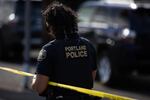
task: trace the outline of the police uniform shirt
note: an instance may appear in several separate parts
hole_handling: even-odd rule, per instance
[[[50,81],[52,81],[60,83],[65,84],[82,87],[85,88],[92,88],[93,86],[92,70],[96,70],[97,66],[96,61],[96,53],[94,47],[90,44],[88,40],[85,39],[78,36],[74,36],[74,38],[70,39],[57,39],[50,42],[44,46],[43,47],[39,54],[38,59],[37,68],[36,73],[48,76]]]

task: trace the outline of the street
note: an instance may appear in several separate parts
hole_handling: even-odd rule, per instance
[[[112,86],[107,87],[107,86],[100,85],[100,83],[99,82],[95,82],[94,87],[95,90],[101,91],[118,95],[134,98],[140,100],[150,100],[150,78],[131,78],[131,79],[127,81],[125,80],[121,82],[118,83],[118,85]],[[5,71],[1,71],[0,69],[0,100],[44,100],[44,98],[40,97],[34,92],[31,90],[30,85],[29,85],[29,89],[25,89],[25,91],[22,87],[23,77],[19,75],[13,74]],[[8,67],[11,68],[19,70],[22,70],[23,68],[21,64],[8,63],[0,62],[0,66]],[[35,69],[35,67],[30,67],[30,72],[33,73],[34,73]],[[29,84],[31,83],[31,77],[29,80]]]
[[[4,71],[0,71],[0,84],[1,82],[0,87],[0,100],[43,100],[43,98],[39,97],[36,93],[31,90],[30,86],[29,84],[29,89],[23,89],[22,85],[23,83],[24,77],[22,76],[11,73]],[[0,63],[0,67],[1,66],[7,67],[19,70],[21,70],[24,68],[20,65],[22,64],[12,64],[4,63]],[[33,72],[30,73],[35,73],[32,71],[35,71],[31,69],[33,68],[29,69]],[[29,78],[29,83],[31,82],[31,78]]]

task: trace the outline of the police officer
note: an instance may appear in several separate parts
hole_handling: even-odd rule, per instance
[[[95,78],[96,74],[96,70],[97,66],[96,61],[96,54],[95,50],[88,40],[83,38],[78,35],[77,22],[77,16],[75,12],[73,10],[66,6],[58,2],[52,2],[43,13],[45,20],[45,22],[48,28],[50,33],[55,36],[55,40],[51,41],[42,48],[39,54],[38,58],[36,74],[34,78],[33,77],[32,87],[37,93],[41,95],[45,95],[46,93],[47,100],[91,100],[90,96],[73,91],[57,87],[48,86],[48,81],[51,81],[64,84],[70,85],[91,89],[93,88],[93,82]]]

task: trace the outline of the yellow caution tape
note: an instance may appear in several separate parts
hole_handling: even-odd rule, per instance
[[[17,74],[24,76],[34,76],[34,74],[29,73],[17,70],[9,68],[4,67],[0,67],[1,70],[3,70]]]
[[[102,92],[94,90],[87,89],[74,86],[67,85],[54,82],[49,82],[48,84],[50,85],[59,87],[68,89],[76,91],[81,93],[88,94],[89,95],[98,97],[103,98],[107,98],[111,100],[136,100],[136,99],[125,97],[112,94]],[[9,68],[4,67],[0,67],[0,70],[2,70],[10,72],[24,76],[33,76],[36,74],[33,74],[17,70]]]
[[[136,99],[125,97],[112,94],[102,92],[94,90],[87,89],[73,86],[62,84],[57,83],[53,82],[49,82],[48,84],[54,86],[60,87],[68,89],[77,91],[78,92],[90,95],[102,98],[107,98],[111,100],[136,100]]]

